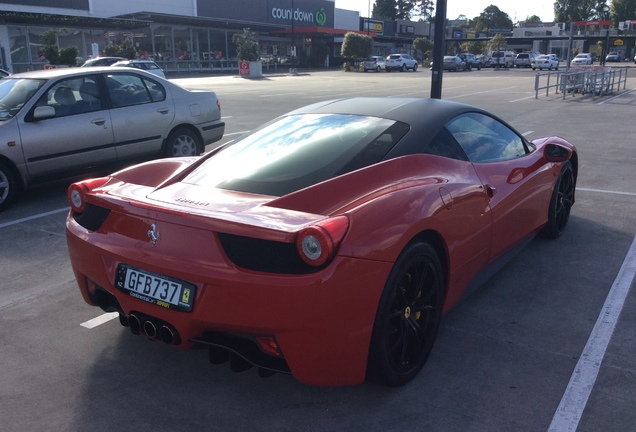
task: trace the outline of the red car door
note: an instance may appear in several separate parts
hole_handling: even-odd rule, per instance
[[[496,258],[509,249],[523,238],[544,224],[547,219],[549,202],[552,192],[552,184],[558,173],[558,168],[545,161],[541,152],[536,151],[523,157],[506,161],[486,163],[474,163],[475,168],[490,197],[490,205],[493,223],[491,247],[491,259]]]

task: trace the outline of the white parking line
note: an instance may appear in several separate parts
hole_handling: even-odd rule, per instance
[[[83,328],[92,329],[98,326],[114,319],[118,317],[119,313],[117,312],[113,312],[109,313],[105,313],[97,317],[80,324]]]
[[[557,409],[548,430],[550,432],[576,431],[580,420],[598,375],[608,344],[611,339],[627,296],[636,273],[636,237],[635,237],[616,279],[611,288],[590,336],[575,368],[565,392]]]
[[[239,135],[244,134],[250,132],[249,130],[245,131],[230,133],[226,133],[222,136],[226,137],[228,136]]]
[[[636,196],[636,193],[619,191],[605,190],[598,189],[584,188],[577,187],[576,190],[579,191],[595,192],[602,193],[621,195],[634,196]]]
[[[62,212],[68,212],[70,208],[66,207],[67,208],[63,208],[46,212],[31,216],[11,221],[0,224],[0,228],[4,228],[10,226],[25,222],[44,217]]]
[[[596,103],[599,105],[611,102],[616,99],[620,98],[631,93],[636,90],[636,89],[630,89],[629,91],[625,92],[606,100]]]

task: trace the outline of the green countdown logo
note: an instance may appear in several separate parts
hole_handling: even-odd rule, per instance
[[[324,26],[325,25],[327,20],[327,16],[325,11],[324,8],[321,8],[316,14],[316,24],[320,26]]]

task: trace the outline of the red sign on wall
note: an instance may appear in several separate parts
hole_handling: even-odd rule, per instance
[[[250,66],[249,62],[245,61],[241,61],[240,63],[239,61],[239,72],[240,76],[249,76],[250,74]]]

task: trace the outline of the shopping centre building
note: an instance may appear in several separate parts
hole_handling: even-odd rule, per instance
[[[79,50],[79,61],[102,54],[105,46],[120,43],[126,38],[131,38],[140,58],[153,59],[168,71],[205,70],[237,67],[235,47],[231,39],[234,34],[248,28],[257,35],[260,52],[264,65],[285,65],[295,61],[306,66],[333,66],[339,59],[342,40],[347,31],[356,31],[374,37],[374,54],[385,55],[394,52],[413,53],[412,42],[415,37],[431,35],[427,23],[406,21],[388,22],[361,18],[359,12],[335,8],[335,0],[186,0],[178,2],[166,0],[4,0],[0,2],[0,66],[15,73],[28,70],[43,69],[48,62],[42,52],[41,35],[50,29],[59,29],[58,44],[59,49],[74,46]]]

